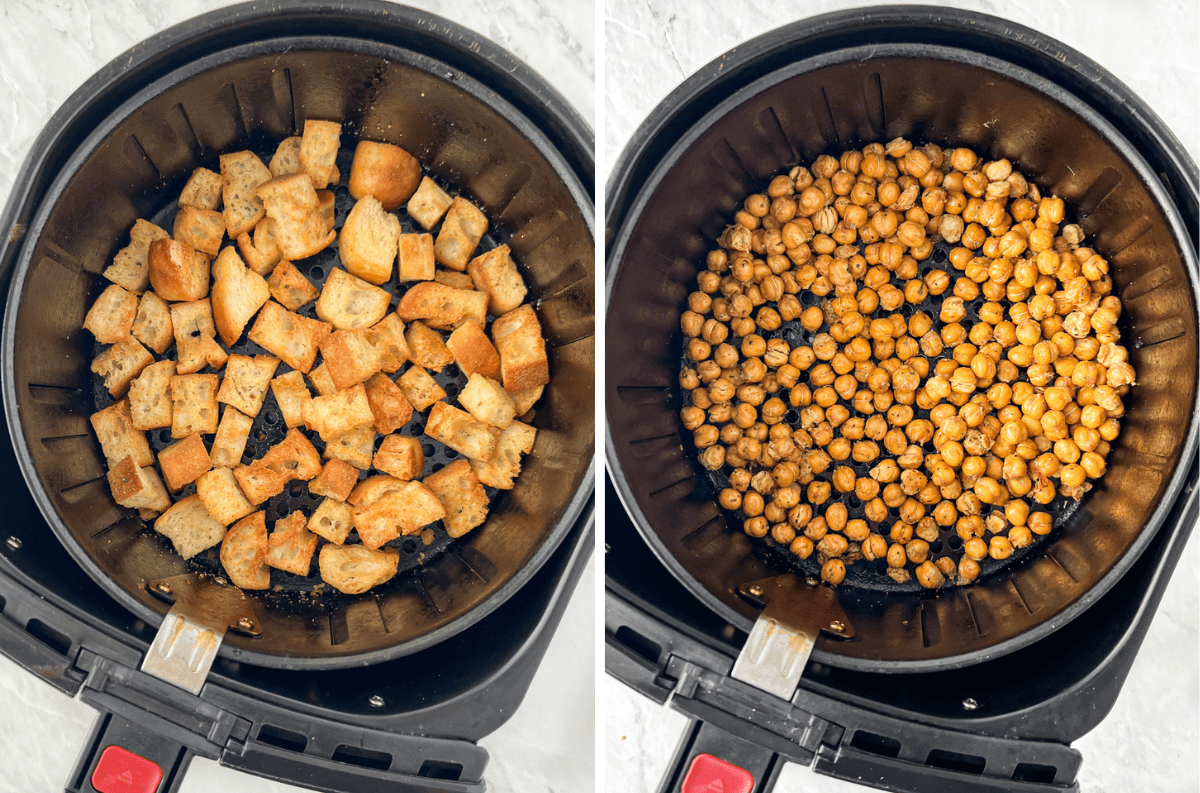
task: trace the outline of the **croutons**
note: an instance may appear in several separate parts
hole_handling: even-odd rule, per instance
[[[446,392],[441,387],[421,366],[414,366],[407,370],[398,380],[397,384],[404,396],[414,409],[421,412],[446,396]]]
[[[340,330],[360,329],[372,326],[381,320],[387,312],[391,297],[390,293],[335,267],[329,274],[316,305],[316,312],[319,317]]]
[[[431,327],[450,330],[467,321],[472,321],[482,326],[486,323],[488,299],[487,293],[453,288],[440,283],[425,281],[410,287],[398,303],[396,314],[404,321],[422,320]]]
[[[403,485],[403,481],[389,475],[380,474],[366,478],[356,484],[346,502],[354,506],[367,506],[373,504],[386,494],[400,490]]]
[[[426,230],[430,230],[440,221],[452,204],[452,199],[430,177],[423,177],[416,191],[407,203],[407,213]]]
[[[412,361],[423,368],[440,372],[445,366],[453,361],[453,356],[438,333],[419,321],[414,321],[408,327],[405,334],[406,341],[409,349],[409,356]]]
[[[217,329],[223,342],[230,347],[236,344],[248,322],[270,298],[270,291],[264,277],[247,268],[232,246],[221,251],[212,268],[214,279],[212,290],[212,310]]]
[[[167,486],[171,492],[176,492],[212,468],[211,459],[200,435],[196,434],[170,444],[158,453],[158,462]]]
[[[460,370],[469,377],[474,374],[479,374],[497,381],[500,377],[500,356],[480,325],[473,322],[464,322],[452,332],[445,344],[452,354]]]
[[[328,461],[324,466],[320,474],[309,483],[309,492],[315,495],[322,495],[340,501],[346,501],[358,480],[359,471],[342,460],[334,459]]]
[[[443,505],[446,515],[443,520],[449,535],[457,539],[485,521],[488,511],[488,498],[479,480],[466,460],[458,460],[423,480]]]
[[[375,197],[368,195],[359,200],[350,211],[341,231],[338,248],[340,260],[349,273],[372,284],[382,284],[390,279],[393,263],[397,258],[400,224],[397,218],[387,212]]]
[[[133,427],[142,431],[172,426],[172,402],[170,396],[170,378],[176,374],[175,361],[165,360],[147,366],[142,372],[129,386],[129,401]]]
[[[318,537],[307,530],[307,519],[301,511],[294,511],[285,518],[276,521],[274,530],[268,537],[267,565],[300,576],[308,576],[311,567],[312,557],[318,543]]]
[[[532,450],[537,431],[531,426],[514,421],[499,436],[494,454],[487,462],[471,461],[472,468],[483,484],[500,489],[512,489],[521,469],[521,454],[527,454]]]
[[[222,525],[227,526],[255,512],[254,507],[244,496],[231,469],[223,467],[218,467],[204,473],[196,479],[197,493],[209,514]]]
[[[130,508],[152,510],[160,513],[168,509],[171,503],[170,498],[157,473],[152,467],[138,467],[132,456],[127,456],[108,471],[107,478],[116,504]]]
[[[213,465],[218,467],[233,468],[240,464],[253,423],[253,418],[230,406],[226,406],[221,417],[219,425],[212,444],[210,455]]]
[[[307,175],[302,172],[287,176],[277,177],[259,186],[256,193],[263,203],[267,216],[275,222],[275,237],[283,258],[294,261],[314,255],[332,243],[336,236],[320,212],[320,200]]]
[[[288,311],[274,301],[267,301],[249,333],[249,339],[278,357],[292,368],[308,374],[316,358],[320,341],[333,330],[328,323],[311,319]]]
[[[177,502],[158,517],[154,524],[155,530],[169,539],[180,556],[187,559],[221,542],[227,529],[209,515],[198,495],[193,494]]]
[[[164,237],[150,242],[148,256],[149,279],[155,293],[167,302],[192,301],[202,299],[208,295],[210,271],[209,260],[205,255],[180,242]]]
[[[306,119],[298,156],[300,170],[309,176],[314,190],[323,189],[330,184],[335,167],[335,162],[340,143],[341,125],[337,122]]]
[[[340,592],[351,595],[360,594],[391,579],[398,572],[399,552],[391,547],[375,550],[359,545],[342,545],[326,544],[321,550],[319,557],[319,568],[322,579]]]
[[[512,423],[516,415],[516,409],[512,398],[498,382],[478,374],[470,375],[469,381],[459,395],[459,401],[468,412],[476,418],[491,426],[503,429]]]
[[[435,279],[435,263],[432,234],[399,234],[398,243],[399,280],[403,282],[410,281],[425,281]]]
[[[228,359],[224,377],[217,395],[217,401],[233,406],[246,415],[257,416],[265,400],[267,389],[280,362],[277,358],[262,355],[251,357],[234,354]]]
[[[409,351],[404,333],[405,329],[402,321],[393,313],[389,313],[381,320],[371,327],[367,334],[367,338],[379,355],[381,371],[388,373],[395,373],[409,358]]]
[[[152,465],[155,459],[145,436],[142,432],[135,430],[132,420],[129,400],[121,400],[106,408],[91,415],[90,420],[109,468],[112,469],[126,457],[132,457],[134,462],[139,468]]]
[[[345,389],[367,380],[381,369],[380,357],[375,347],[370,342],[367,335],[370,330],[338,330],[326,337],[320,344],[321,356],[332,381],[337,389]]]
[[[317,508],[309,519],[307,525],[309,531],[337,545],[342,545],[349,533],[353,529],[351,504],[331,498],[325,498]]]
[[[485,214],[470,202],[461,197],[455,197],[447,212],[435,243],[434,250],[437,262],[453,270],[463,271],[477,246],[489,227]]]
[[[367,380],[365,386],[368,402],[375,418],[374,427],[379,434],[386,435],[400,428],[411,419],[413,408],[395,382],[382,373],[377,373]]]
[[[327,364],[323,361],[321,364],[313,368],[309,373],[309,378],[316,389],[319,395],[326,396],[334,393],[338,390],[329,374]]]
[[[193,374],[208,365],[220,370],[229,355],[215,340],[216,331],[210,300],[206,299],[174,304],[170,307],[173,331],[175,335],[177,355],[177,370],[179,374]]]
[[[457,289],[474,290],[474,283],[469,274],[462,272],[458,272],[441,268],[437,268],[434,274],[434,280],[438,283]]]
[[[223,155],[219,159],[221,173],[225,181],[222,191],[226,229],[230,238],[235,239],[252,229],[265,215],[264,204],[257,194],[257,189],[271,178],[271,172],[253,152],[244,151]]]
[[[205,168],[196,168],[183,189],[177,203],[181,207],[193,207],[197,209],[210,211],[217,209],[221,202],[224,179],[221,175]],[[224,224],[222,220],[222,232],[224,232]]]
[[[492,337],[500,357],[502,381],[506,390],[517,391],[547,384],[549,380],[549,366],[540,324],[532,305],[526,304],[496,319],[492,326]]]
[[[351,388],[316,397],[312,400],[306,422],[310,428],[316,430],[322,439],[326,442],[351,430],[372,426],[374,422],[374,417],[367,399],[364,386],[360,383]]]
[[[286,176],[300,172],[299,154],[301,146],[301,136],[292,136],[281,141],[270,161],[269,168],[272,177]]]
[[[420,477],[424,467],[424,455],[419,438],[399,435],[388,435],[383,440],[373,459],[373,467],[403,481],[411,480]]]
[[[531,410],[544,391],[544,386],[538,386],[532,388],[509,392],[514,402],[517,417],[523,416]]]
[[[136,315],[131,329],[132,335],[157,354],[162,354],[173,341],[174,335],[169,306],[160,297],[148,290],[141,297]]]
[[[286,425],[289,429],[298,426],[303,423],[304,404],[311,400],[311,395],[304,381],[303,375],[297,371],[290,371],[271,380],[271,388]]]
[[[171,376],[170,381],[172,408],[172,438],[185,438],[190,435],[215,433],[219,421],[218,405],[216,397],[219,379],[216,374],[188,374]]]
[[[270,275],[282,258],[282,252],[275,237],[275,220],[265,217],[254,228],[252,241],[249,231],[237,236],[237,245],[242,257],[250,269],[264,277]]]
[[[113,397],[120,397],[124,395],[130,383],[145,368],[153,362],[153,356],[132,336],[117,342],[105,350],[94,359],[90,369],[103,378],[104,385]]]
[[[440,401],[433,405],[426,427],[426,435],[459,452],[470,459],[483,462],[491,459],[497,446],[497,439],[486,424],[478,420],[466,412]]]
[[[112,264],[103,271],[104,277],[130,291],[142,293],[150,286],[149,259],[149,247],[153,241],[170,239],[170,235],[166,231],[144,219],[138,219],[130,232],[131,243],[117,253]]]
[[[370,195],[379,201],[385,210],[391,211],[398,208],[411,197],[416,190],[421,176],[420,162],[405,150],[393,144],[361,141],[356,146],[349,177],[349,192],[356,200]]]
[[[485,293],[489,296],[488,312],[494,315],[500,315],[518,308],[523,302],[527,291],[524,281],[511,257],[509,247],[505,245],[501,245],[496,248],[472,259],[467,268],[477,290]]]
[[[326,443],[324,455],[328,459],[339,459],[360,470],[368,470],[371,466],[376,434],[372,426],[365,426],[339,435]]]
[[[425,526],[445,517],[445,509],[431,490],[419,481],[401,482],[396,490],[388,493],[369,505],[355,506],[352,512],[352,520],[364,545],[369,548],[376,549],[399,536],[416,534]]]
[[[319,474],[321,469],[320,456],[307,438],[296,429],[290,429],[284,439],[269,450],[266,455],[247,466],[235,467],[234,473],[239,485],[249,501],[256,505],[283,491],[287,483],[295,479],[310,480]]]
[[[137,294],[126,290],[120,286],[113,284],[104,289],[90,308],[83,323],[83,328],[89,330],[100,344],[111,344],[130,337],[131,329],[136,317],[139,302]]]
[[[317,289],[291,262],[284,260],[278,263],[267,282],[270,293],[273,298],[288,309],[294,311],[316,299],[320,293]]]
[[[268,547],[267,532],[265,524],[265,513],[258,511],[242,519],[228,529],[221,546],[220,559],[232,583],[243,589],[260,590],[270,588],[270,573],[266,563]]]
[[[225,220],[222,213],[189,206],[182,206],[175,216],[172,236],[178,241],[211,257],[218,254],[225,231]]]

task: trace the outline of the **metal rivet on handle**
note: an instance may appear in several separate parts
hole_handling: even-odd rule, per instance
[[[9,536],[6,540],[6,545],[10,550],[15,551],[19,550],[22,546],[22,542],[17,536]]]
[[[839,633],[845,631],[846,627],[844,623],[840,620],[833,620],[829,626],[831,630]]]
[[[382,696],[378,695],[374,695],[369,698],[369,702],[370,706],[378,708],[385,706],[385,701]]]
[[[160,593],[166,595],[172,594],[173,590],[170,584],[166,582],[161,582],[155,585],[155,589]]]
[[[255,626],[254,622],[251,619],[243,617],[237,621],[237,626],[242,629],[248,631],[254,630]]]
[[[965,710],[972,711],[978,709],[979,703],[975,699],[971,698],[967,698],[962,701],[962,706]]]
[[[761,597],[763,594],[763,589],[757,585],[753,585],[747,590],[750,595],[756,597]]]

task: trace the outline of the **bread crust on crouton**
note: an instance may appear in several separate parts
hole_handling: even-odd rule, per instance
[[[335,167],[335,161],[340,146],[341,124],[336,122],[311,119],[306,119],[304,126],[298,157],[300,170],[307,174],[315,190],[323,189],[330,184]]]
[[[467,267],[476,289],[489,295],[488,312],[497,316],[516,309],[523,303],[527,290],[524,280],[511,256],[509,247],[505,244],[472,259]]]
[[[217,395],[217,401],[233,406],[246,415],[257,416],[263,405],[269,385],[280,362],[277,357],[260,355],[251,357],[234,354],[229,357],[221,385]]]
[[[278,262],[267,281],[271,296],[278,302],[293,312],[319,297],[320,292],[291,262],[284,260]]]
[[[127,456],[131,456],[138,467],[145,467],[153,464],[155,459],[145,435],[133,426],[130,404],[127,399],[123,399],[106,408],[91,415],[90,421],[110,469],[114,467]]]
[[[398,238],[398,277],[401,282],[433,280],[436,272],[432,235],[427,233],[415,234],[400,234]]]
[[[365,382],[367,399],[375,419],[374,428],[380,434],[387,435],[405,425],[412,418],[413,408],[397,384],[382,373],[377,373]]]
[[[379,322],[387,313],[391,298],[389,293],[339,268],[333,268],[329,274],[316,305],[316,314],[339,330],[359,329],[369,327]]]
[[[220,559],[232,583],[242,589],[259,590],[268,589],[270,585],[270,573],[266,563],[268,548],[268,539],[264,512],[258,511],[241,519],[227,530],[221,546]]]
[[[149,247],[152,242],[159,239],[170,239],[170,234],[151,222],[138,218],[130,232],[130,243],[116,254],[112,264],[103,271],[104,277],[130,291],[143,292],[150,286],[149,255]]]
[[[309,493],[316,495],[320,495],[340,501],[346,501],[358,480],[359,471],[342,460],[332,459],[325,463],[320,474],[309,482]]]
[[[460,370],[469,377],[474,374],[479,374],[497,381],[500,377],[500,356],[480,325],[473,322],[464,322],[452,332],[445,344],[452,354]]]
[[[499,436],[495,453],[487,462],[471,461],[472,468],[483,484],[500,489],[510,490],[514,487],[515,481],[521,470],[521,455],[531,452],[536,436],[536,429],[520,422],[514,421]]]
[[[281,141],[270,161],[269,168],[272,177],[286,176],[300,172],[299,154],[301,146],[301,136],[292,136]]]
[[[310,417],[307,421],[309,427],[317,431],[321,438],[327,442],[338,436],[355,429],[373,426],[374,418],[363,384],[359,383],[350,388],[313,398],[310,408]]]
[[[446,396],[445,390],[420,366],[412,366],[396,382],[404,396],[415,410],[422,412]]]
[[[390,313],[370,328],[367,333],[368,340],[379,355],[381,371],[391,374],[397,371],[409,358],[410,353],[405,336],[405,328],[403,323],[394,313]]]
[[[488,228],[487,218],[480,209],[470,202],[460,196],[453,200],[446,214],[436,240],[434,249],[437,262],[453,270],[464,271],[468,262]]]
[[[287,176],[277,177],[259,186],[255,194],[262,200],[267,216],[275,221],[275,237],[283,258],[294,261],[314,255],[332,243],[337,234],[327,224],[325,217],[320,212],[321,201],[306,174],[298,173]]]
[[[424,368],[439,372],[448,364],[453,362],[453,356],[445,344],[440,334],[420,321],[410,323],[405,333],[405,337],[409,350],[409,356],[411,361]]]
[[[181,242],[168,238],[162,238],[150,242],[148,255],[149,279],[155,293],[168,302],[189,301],[198,300],[208,296],[210,269],[208,257]]]
[[[398,537],[416,534],[424,527],[445,517],[445,509],[431,490],[421,482],[405,482],[370,505],[355,506],[352,512],[353,523],[364,546],[375,549]]]
[[[118,504],[129,508],[153,510],[161,513],[170,507],[171,500],[156,471],[151,467],[138,467],[130,454],[108,471],[107,477],[114,499]]]
[[[132,328],[138,309],[138,295],[113,283],[104,289],[88,311],[82,327],[90,331],[99,343],[104,344],[114,343],[130,337]]]
[[[320,341],[333,330],[331,325],[290,312],[275,302],[269,300],[260,311],[258,317],[249,333],[249,339],[278,357],[294,369],[307,374],[315,361]]]
[[[518,391],[549,383],[549,365],[540,324],[532,305],[526,304],[496,319],[492,326],[492,338],[500,356],[502,381],[506,390]]]
[[[226,529],[209,515],[198,495],[193,494],[178,501],[157,518],[154,524],[155,530],[169,539],[180,556],[186,559],[220,543],[226,534]]]
[[[174,331],[168,304],[151,291],[147,291],[141,297],[131,330],[132,335],[157,354],[162,354],[174,340]]]
[[[405,481],[419,478],[423,470],[425,461],[420,439],[412,436],[388,435],[383,440],[373,459],[373,467],[400,480]]]
[[[290,429],[284,439],[269,450],[266,455],[248,465],[234,468],[234,473],[239,485],[249,501],[256,505],[282,492],[288,483],[296,479],[309,480],[318,475],[321,469],[320,456],[309,440],[296,429]]]
[[[304,405],[311,400],[311,395],[301,373],[297,371],[290,371],[271,380],[271,389],[288,428],[298,427],[303,423]]]
[[[396,314],[404,321],[422,320],[431,327],[442,329],[451,329],[469,321],[481,325],[486,324],[488,297],[487,293],[454,288],[432,281],[426,281],[411,286],[398,303]]]
[[[254,153],[247,151],[224,154],[219,159],[221,173],[225,181],[222,192],[226,229],[230,239],[236,239],[242,234],[251,230],[265,215],[264,204],[257,195],[257,189],[271,178],[271,172]]]
[[[478,374],[473,374],[459,395],[459,402],[471,415],[489,425],[501,429],[506,428],[516,417],[516,408],[513,399],[498,382]]]
[[[341,545],[327,544],[320,550],[319,567],[322,580],[344,594],[357,595],[383,584],[395,576],[398,568],[399,552],[392,548],[374,550],[361,545]]]
[[[436,282],[455,289],[472,290],[476,289],[474,283],[469,274],[462,272],[458,272],[441,268],[435,269],[434,278]]]
[[[497,439],[486,424],[478,420],[466,412],[440,401],[433,405],[426,426],[426,435],[457,451],[472,460],[485,461],[490,460],[496,449]]]
[[[119,398],[125,394],[129,385],[155,358],[133,337],[128,337],[117,342],[102,352],[94,360],[89,369],[103,378],[105,386],[111,395]]]
[[[230,468],[218,467],[207,471],[196,479],[197,494],[213,519],[225,526],[229,525],[249,515],[255,511],[254,507],[245,497],[237,483],[236,478]]]
[[[408,201],[416,190],[421,177],[421,165],[409,152],[396,145],[363,140],[359,142],[355,149],[349,177],[349,191],[352,197],[359,199],[369,195],[377,199],[386,210],[393,211]]]
[[[269,276],[282,259],[282,254],[275,236],[276,223],[272,218],[264,218],[254,227],[252,240],[250,232],[244,232],[236,238],[239,252],[249,268],[263,277]]]
[[[216,210],[221,204],[222,192],[225,181],[221,175],[202,167],[194,170],[184,187],[177,202],[180,207],[188,206],[203,210]],[[222,233],[224,230],[224,221],[222,221]]]
[[[447,513],[443,521],[450,536],[456,538],[464,535],[485,521],[488,513],[488,498],[479,480],[467,460],[458,460],[422,480],[438,498]]]
[[[239,465],[247,443],[254,419],[231,406],[226,405],[222,415],[210,451],[210,456],[214,466],[220,467],[233,468]]]
[[[173,224],[173,238],[208,256],[216,256],[221,247],[221,243],[226,229],[224,216],[220,212],[201,209],[191,206],[182,206],[176,214]]]
[[[430,178],[426,176],[421,179],[416,191],[409,200],[406,207],[408,214],[422,226],[427,231],[433,228],[445,215],[454,200]]]
[[[181,488],[194,481],[212,468],[211,459],[200,435],[190,435],[167,446],[158,455],[158,462],[167,486],[172,493],[178,492]]]
[[[247,268],[233,247],[228,247],[221,251],[212,268],[214,279],[212,290],[212,310],[217,329],[223,342],[229,346],[235,345],[249,321],[270,298],[270,291],[264,277]]]
[[[395,492],[401,489],[403,481],[386,474],[381,474],[369,477],[358,482],[347,499],[347,503],[353,506],[369,506],[390,492]]]
[[[362,471],[370,469],[374,450],[374,443],[376,435],[373,426],[365,426],[341,434],[326,443],[324,455],[328,459],[339,459]]]
[[[369,330],[337,330],[321,341],[320,349],[323,362],[335,387],[340,390],[349,388],[368,379],[381,370],[382,366],[379,353],[368,337]]]
[[[285,518],[276,521],[274,530],[268,537],[267,565],[279,569],[301,576],[307,576],[311,568],[312,557],[318,543],[318,537],[307,530],[307,518],[301,511],[294,511]]]
[[[393,215],[389,214],[375,197],[368,195],[358,200],[349,213],[341,231],[338,249],[340,260],[349,273],[372,284],[382,284],[389,280],[398,251],[398,238],[400,234],[400,221]]]

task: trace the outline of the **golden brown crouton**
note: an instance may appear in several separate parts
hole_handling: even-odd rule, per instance
[[[320,345],[322,360],[335,387],[340,390],[349,388],[368,379],[381,369],[380,355],[368,338],[368,330],[337,330],[325,338]]]
[[[244,496],[231,469],[223,467],[217,467],[204,473],[196,479],[197,493],[209,514],[222,525],[227,526],[245,517],[256,510]]]
[[[483,484],[500,489],[512,489],[521,469],[521,455],[528,453],[532,450],[537,431],[531,426],[515,421],[500,434],[495,452],[491,459],[484,463],[472,460],[471,466]]]
[[[492,337],[500,357],[502,379],[505,389],[513,392],[547,384],[549,380],[549,366],[541,329],[536,313],[531,305],[526,304],[496,319],[492,327]]]
[[[440,372],[445,366],[453,361],[453,357],[442,339],[441,335],[420,321],[414,321],[408,327],[405,334],[406,341],[409,349],[409,356],[412,361],[423,368]]]
[[[317,316],[341,330],[368,328],[380,321],[387,312],[391,297],[388,292],[338,268],[334,268],[329,274],[316,305]]]
[[[407,204],[407,213],[426,230],[430,230],[440,221],[452,204],[452,199],[430,177],[423,177],[416,191],[409,200]]]
[[[364,545],[370,548],[376,549],[399,536],[417,534],[425,526],[445,517],[445,509],[430,489],[419,481],[402,482],[395,490],[384,495],[372,504],[356,506],[352,512],[353,523]]]
[[[364,386],[360,383],[351,388],[338,391],[332,394],[315,397],[312,401],[310,409],[310,417],[306,419],[309,427],[317,431],[321,438],[326,442],[351,430],[373,426],[374,417],[367,399]]]
[[[389,475],[381,474],[368,477],[358,482],[347,499],[347,503],[353,506],[367,506],[374,503],[388,493],[398,491],[404,482]]]
[[[390,279],[394,262],[397,257],[400,228],[399,220],[385,210],[375,197],[368,195],[359,200],[350,211],[340,233],[338,249],[340,260],[349,273],[372,284],[382,284]]]
[[[446,393],[428,373],[428,372],[419,366],[412,366],[398,379],[397,384],[404,396],[414,409],[422,412],[427,408],[445,397]]]
[[[290,310],[294,311],[316,299],[320,293],[314,285],[289,261],[283,260],[277,264],[267,282],[272,297],[281,304]]]
[[[500,377],[500,356],[480,325],[473,322],[465,322],[453,331],[446,342],[447,347],[453,355],[460,370],[469,377],[474,374],[479,374],[497,381]]]
[[[301,136],[292,136],[281,141],[270,161],[269,168],[272,177],[286,176],[300,172],[299,154],[301,145]]]
[[[486,231],[488,227],[486,216],[473,204],[460,196],[455,198],[447,212],[435,243],[435,257],[437,262],[453,270],[463,271]]]
[[[170,381],[172,408],[172,438],[184,438],[193,434],[212,434],[217,430],[219,416],[216,396],[219,378],[216,374],[189,374],[171,376]]]
[[[260,590],[270,588],[270,573],[266,563],[268,544],[264,512],[258,511],[242,519],[228,529],[221,546],[220,559],[230,580],[234,585],[243,589]]]
[[[142,295],[131,330],[132,334],[148,348],[159,354],[164,352],[174,339],[173,325],[168,304],[150,290]]]
[[[221,251],[212,268],[214,279],[212,290],[212,310],[217,329],[223,342],[230,347],[236,344],[246,325],[254,315],[270,298],[270,291],[264,278],[246,267],[234,248],[228,247]]]
[[[311,395],[304,381],[303,375],[297,371],[291,371],[272,379],[271,388],[286,425],[289,429],[298,426],[303,423],[303,412],[305,403],[311,400]]]
[[[379,354],[381,371],[388,373],[395,373],[409,358],[409,351],[404,334],[405,330],[403,322],[393,313],[389,313],[381,320],[370,328],[367,334],[368,340]]]
[[[517,417],[523,416],[531,410],[544,391],[544,386],[539,386],[532,388],[509,392],[514,402]]]
[[[426,427],[427,435],[473,460],[486,461],[491,459],[497,446],[497,438],[491,432],[488,425],[476,419],[468,413],[443,402],[438,402],[433,405]]]
[[[114,284],[105,288],[97,298],[88,312],[83,323],[83,328],[89,330],[101,344],[110,344],[130,337],[138,306],[138,295]]]
[[[147,366],[137,378],[131,382],[129,389],[129,401],[133,426],[140,431],[166,427],[170,427],[172,422],[172,404],[170,394],[170,378],[176,374],[175,361],[165,360]]]
[[[296,479],[309,480],[318,475],[321,469],[320,456],[307,438],[296,429],[290,429],[284,439],[269,450],[266,455],[247,466],[235,467],[234,474],[240,487],[252,504],[259,504],[271,497],[282,493],[288,482]]]
[[[152,465],[155,459],[144,433],[137,431],[133,425],[129,400],[121,400],[106,408],[91,415],[90,420],[110,470],[126,457],[131,457],[139,468]]]
[[[173,492],[177,492],[184,486],[194,481],[212,468],[210,456],[199,433],[170,444],[158,453],[158,462],[167,486]]]
[[[360,141],[356,146],[349,177],[349,191],[352,197],[359,199],[369,195],[377,199],[387,211],[395,210],[410,198],[416,190],[421,176],[421,166],[415,158],[401,147],[386,143]]]
[[[322,363],[312,369],[309,373],[309,378],[316,389],[319,395],[326,396],[334,393],[338,390],[329,374],[327,364],[323,360]]]
[[[457,539],[485,521],[488,513],[488,498],[479,480],[467,460],[458,460],[422,480],[438,498],[447,513],[443,521],[450,536]]]
[[[422,320],[431,327],[442,329],[454,328],[470,320],[482,326],[486,323],[488,299],[487,293],[470,290],[457,289],[435,282],[425,281],[410,287],[400,300],[395,313],[404,321]]]
[[[308,177],[303,172],[287,176],[277,177],[261,185],[256,193],[263,203],[268,217],[275,221],[275,237],[283,258],[294,261],[314,255],[332,243],[336,236],[335,232],[327,227],[325,219],[319,211],[321,202]]]
[[[107,477],[114,499],[118,504],[129,508],[153,510],[160,513],[170,507],[171,500],[156,471],[151,467],[138,467],[131,456],[127,456],[109,470]]]
[[[170,235],[164,230],[154,224],[139,218],[135,223],[130,233],[131,243],[117,253],[112,264],[103,271],[104,277],[128,290],[136,292],[144,292],[150,285],[148,257],[150,244],[157,239],[169,239]]]
[[[232,468],[239,465],[253,424],[253,418],[244,414],[230,406],[226,406],[221,417],[219,425],[213,441],[210,456],[214,466]]]
[[[360,545],[341,545],[327,544],[320,550],[319,567],[322,580],[344,594],[356,595],[387,582],[397,573],[400,552],[392,548],[373,550]]]
[[[524,281],[511,257],[509,247],[505,245],[501,245],[496,248],[472,259],[467,268],[477,290],[486,293],[489,297],[488,312],[494,315],[500,315],[518,308],[523,302],[527,291]]]
[[[198,496],[193,494],[175,503],[160,516],[154,523],[155,530],[170,539],[177,553],[185,560],[220,543],[225,535],[226,529],[209,515]]]
[[[178,211],[174,220],[172,237],[178,241],[211,257],[218,254],[225,231],[225,220],[222,213],[184,205]]]
[[[308,374],[316,358],[320,341],[333,330],[328,323],[311,319],[288,311],[274,301],[267,301],[249,333],[249,339],[278,357],[292,368]]]
[[[101,376],[107,389],[112,396],[119,397],[124,395],[131,381],[140,374],[142,370],[153,362],[153,357],[133,336],[117,342],[109,347],[97,356],[90,367],[91,371]]]
[[[335,194],[332,190],[325,189],[316,191],[318,199],[318,206],[315,213],[319,218],[324,229],[327,233],[333,231],[336,223],[336,198]]]
[[[205,168],[196,168],[181,192],[178,202],[179,207],[193,207],[198,209],[211,211],[217,209],[221,205],[222,190],[224,186],[224,178],[219,174]],[[224,222],[222,221],[222,234],[224,231]]]
[[[236,239],[242,234],[251,230],[265,215],[264,204],[257,195],[257,189],[271,178],[270,171],[253,152],[243,151],[219,156],[220,170],[225,182],[222,193],[224,204],[224,214],[227,233],[231,239]]]
[[[470,375],[469,381],[459,395],[459,402],[474,417],[491,426],[503,429],[512,423],[516,415],[516,409],[512,398],[498,382],[478,374]]]
[[[320,474],[309,483],[309,492],[315,495],[322,495],[340,501],[346,501],[358,480],[359,471],[342,460],[332,459],[325,464]]]
[[[353,529],[351,505],[333,498],[324,498],[308,521],[307,526],[309,531],[337,545],[343,544],[350,531]]]
[[[324,455],[327,459],[339,459],[360,470],[368,470],[371,466],[376,434],[372,426],[365,426],[342,434],[326,443]]]
[[[229,357],[221,386],[217,396],[217,401],[233,406],[246,415],[257,416],[265,400],[267,389],[280,362],[276,357],[260,355],[251,357],[234,354]]]
[[[374,427],[377,433],[386,435],[400,428],[411,419],[413,408],[395,382],[382,373],[377,373],[367,380],[365,385],[368,401],[375,419]]]
[[[403,481],[419,478],[424,468],[425,461],[420,439],[415,437],[398,435],[388,435],[383,440],[373,459],[373,467]]]
[[[201,300],[173,304],[170,308],[173,330],[175,335],[177,355],[177,370],[179,374],[193,374],[208,365],[220,370],[229,355],[215,340],[216,331],[210,300],[206,298]]]
[[[271,274],[282,258],[282,252],[275,237],[275,221],[270,218],[264,218],[254,228],[252,241],[249,232],[245,232],[237,237],[238,248],[248,267],[255,272],[265,277]]]
[[[301,511],[294,511],[287,517],[276,521],[274,531],[268,536],[268,549],[266,557],[266,565],[302,576],[308,576],[311,567],[312,557],[318,543],[318,537],[307,530],[307,519]]]
[[[432,280],[435,275],[435,262],[433,250],[433,235],[426,234],[399,234],[398,243],[399,280],[403,282]]]
[[[168,238],[154,240],[149,246],[148,256],[149,280],[156,294],[168,302],[199,300],[208,295],[210,268],[208,257],[185,244]]]
[[[341,125],[337,122],[306,119],[298,157],[300,170],[308,175],[314,189],[323,189],[330,184],[335,166],[336,155],[340,146]]]
[[[438,283],[457,289],[472,290],[476,289],[474,283],[469,274],[462,272],[458,272],[441,268],[437,268],[434,274],[434,280]]]

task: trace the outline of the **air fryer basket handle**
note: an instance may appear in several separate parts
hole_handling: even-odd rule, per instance
[[[130,775],[123,783],[131,789],[136,789],[133,785],[149,776],[161,775],[158,788],[152,788],[148,783],[145,789],[154,789],[158,793],[178,793],[193,756],[193,751],[181,743],[148,727],[134,723],[115,713],[100,711],[94,723],[87,743],[81,750],[77,764],[65,788],[65,793],[98,793],[92,782],[99,765],[105,765],[101,775],[111,777],[126,773]],[[136,755],[144,762],[129,758],[126,752]],[[108,789],[124,789],[119,785]]]
[[[754,779],[753,793],[771,793],[784,762],[778,754],[769,749],[745,740],[722,728],[705,721],[696,719],[691,721],[684,731],[673,758],[666,771],[658,789],[658,793],[681,793],[683,783],[699,755],[708,755],[749,773]]]

